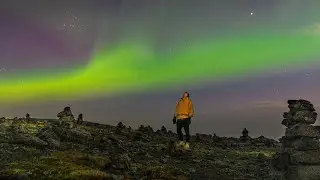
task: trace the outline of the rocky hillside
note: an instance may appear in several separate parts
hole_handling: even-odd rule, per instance
[[[175,134],[167,131],[164,126],[156,132],[150,127],[141,127],[136,130],[126,127],[121,122],[117,126],[113,126],[84,122],[73,127],[62,127],[57,121],[26,119],[18,119],[12,120],[0,119],[0,179],[96,179],[112,179],[116,180],[127,179],[148,179],[187,180],[191,179],[200,180],[207,180],[211,179],[222,180],[282,180],[282,174],[272,169],[270,160],[279,147],[278,142],[263,137],[253,138],[247,136],[248,132],[243,133],[247,137],[236,138],[228,138],[198,134],[192,137],[191,150],[185,151],[175,146]]]

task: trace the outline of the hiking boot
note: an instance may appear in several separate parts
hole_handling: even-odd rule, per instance
[[[178,144],[178,146],[184,146],[185,145],[184,141],[180,141]]]
[[[189,150],[190,148],[190,143],[188,142],[186,142],[184,146],[185,151],[186,150]]]

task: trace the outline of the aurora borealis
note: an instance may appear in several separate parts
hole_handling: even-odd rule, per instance
[[[50,97],[65,99],[72,96],[79,97],[92,93],[97,95],[107,93],[115,93],[120,91],[124,93],[129,90],[137,89],[141,91],[151,87],[169,87],[176,83],[184,83],[189,82],[192,78],[194,83],[204,78],[210,77],[217,78],[227,77],[232,78],[235,76],[252,73],[261,70],[265,70],[274,66],[282,66],[286,64],[299,64],[301,59],[310,59],[316,57],[320,43],[320,38],[316,36],[311,36],[301,35],[255,37],[251,35],[248,37],[235,37],[231,40],[216,41],[215,43],[204,43],[197,46],[190,50],[184,49],[166,56],[154,55],[148,44],[143,46],[133,43],[128,45],[120,46],[115,49],[109,50],[102,49],[92,56],[87,66],[72,70],[67,71],[63,69],[63,74],[57,76],[55,72],[48,72],[43,74],[39,77],[28,77],[28,73],[16,75],[16,79],[7,78],[1,81],[0,98],[5,102],[40,100],[48,101]],[[180,68],[183,63],[187,64],[185,68],[190,68],[186,74],[182,75],[186,70],[184,68]],[[25,83],[22,86],[17,79],[21,80]],[[40,74],[40,72],[34,72],[34,74]]]
[[[318,28],[316,14],[319,14],[315,7],[319,2],[313,1],[303,3],[290,1],[273,2],[268,4],[245,0],[241,3],[232,1],[221,2],[217,1],[176,1],[148,2],[143,0],[127,1],[113,1],[103,2],[98,0],[79,5],[59,3],[54,7],[39,3],[44,8],[36,13],[44,13],[40,19],[31,7],[23,7],[12,2],[2,18],[4,29],[0,31],[0,36],[12,44],[0,52],[4,67],[7,71],[0,78],[0,97],[4,116],[17,116],[8,114],[15,108],[18,114],[27,111],[40,116],[50,116],[59,110],[47,109],[52,106],[71,105],[75,112],[83,112],[86,117],[102,122],[113,123],[121,120],[130,124],[149,123],[155,126],[170,123],[171,110],[181,91],[190,90],[195,102],[197,116],[194,123],[195,131],[209,132],[205,124],[209,121],[214,128],[220,124],[238,124],[231,130],[217,132],[234,135],[238,129],[254,127],[250,121],[261,116],[260,125],[265,122],[264,117],[269,117],[271,112],[258,111],[250,117],[252,103],[260,109],[262,104],[278,106],[280,101],[285,104],[286,98],[309,97],[314,104],[320,101],[317,95],[312,95],[320,86],[308,79],[303,81],[297,74],[309,74],[310,68],[317,69],[320,56],[320,28]],[[72,14],[81,20],[71,23],[67,21],[70,15],[63,15],[68,8],[74,8]],[[277,109],[274,114],[272,122],[279,128],[281,119]],[[232,117],[228,112],[223,116],[225,108],[243,115]],[[262,126],[253,133],[270,135],[270,129],[265,133]],[[74,28],[79,27],[84,29],[63,29],[66,22]],[[310,76],[316,79],[320,74],[314,69]],[[20,27],[28,27],[26,31],[11,31]],[[268,86],[262,90],[261,80]],[[42,42],[36,39],[43,33]],[[160,115],[150,119],[159,110]],[[31,68],[20,64],[33,64]],[[133,107],[137,101],[141,103],[137,107]],[[280,91],[276,96],[273,89]],[[5,42],[1,42],[1,46],[5,46]],[[218,7],[224,7],[224,12]],[[20,49],[30,49],[24,52]],[[43,63],[46,67],[38,66]],[[233,123],[231,118],[238,122]]]

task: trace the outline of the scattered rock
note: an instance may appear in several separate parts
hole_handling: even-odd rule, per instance
[[[30,175],[29,179],[39,179],[46,177],[53,179],[104,179],[111,178],[134,179],[175,179],[179,180],[198,179],[219,179],[224,180],[231,179],[235,180],[246,179],[272,179],[268,170],[269,156],[265,155],[265,151],[272,153],[275,141],[262,136],[258,138],[250,138],[246,143],[237,138],[219,137],[215,135],[198,134],[191,139],[191,150],[187,150],[182,146],[176,144],[177,135],[163,126],[156,134],[150,126],[141,126],[137,131],[133,131],[121,124],[114,126],[105,125],[84,121],[81,126],[73,127],[60,125],[57,120],[41,120],[33,118],[31,122],[16,121],[5,119],[0,122],[0,174],[13,174],[18,173]],[[89,157],[94,155],[100,156],[98,161]],[[250,173],[243,169],[244,164],[250,168]],[[264,153],[257,153],[260,149]]]
[[[166,134],[167,132],[167,130],[165,126],[162,126],[160,131],[161,131],[162,134]]]
[[[40,131],[37,135],[39,138],[45,141],[46,141],[50,148],[54,149],[58,148],[56,149],[60,148],[60,139],[58,135],[54,132],[50,126],[47,126],[49,127],[44,128],[41,130]]]
[[[153,128],[150,126],[146,126],[146,127],[142,125],[138,128],[138,131],[142,132],[149,135],[152,135],[154,132]]]

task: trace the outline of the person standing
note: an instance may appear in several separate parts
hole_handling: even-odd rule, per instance
[[[187,92],[185,92],[178,102],[176,106],[176,111],[173,119],[173,123],[176,124],[178,137],[180,142],[179,141],[179,145],[184,145],[185,149],[189,149],[190,143],[190,131],[189,127],[191,123],[191,119],[194,115],[194,109],[193,104],[190,98],[190,94]],[[186,142],[183,141],[183,137],[182,128],[184,129],[186,136]]]

